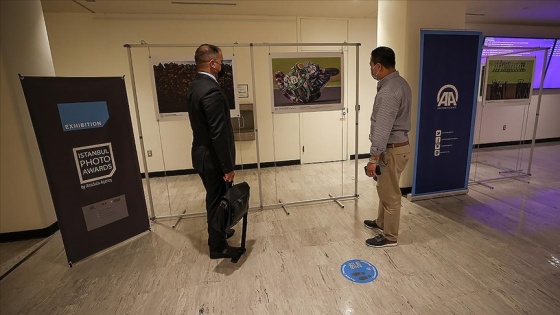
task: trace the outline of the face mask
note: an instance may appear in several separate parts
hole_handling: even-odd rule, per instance
[[[223,60],[222,63],[218,63],[217,61],[214,61],[218,64],[220,64],[221,68],[220,72],[219,70],[218,72],[216,68],[216,66],[212,65],[211,67],[215,70],[217,71],[217,80],[218,79],[222,78],[225,74],[225,70]]]
[[[378,73],[373,74],[373,73],[371,74],[372,76],[375,80],[379,80],[378,77],[378,75],[381,69],[381,66],[380,69],[376,72]],[[376,65],[378,64],[374,65],[374,68]]]
[[[221,69],[218,73],[218,78],[222,78],[225,74],[225,69],[224,64],[221,65]]]

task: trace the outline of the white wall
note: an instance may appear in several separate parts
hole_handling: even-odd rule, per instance
[[[58,76],[126,76],[127,88],[135,131],[138,136],[127,54],[123,44],[144,41],[152,44],[260,42],[297,42],[310,37],[316,41],[332,41],[330,34],[335,34],[335,42],[345,37],[348,42],[360,42],[360,80],[359,153],[369,152],[369,118],[375,93],[375,84],[369,74],[369,53],[376,47],[377,21],[373,19],[327,19],[298,17],[190,16],[163,16],[74,14],[46,14],[43,21],[39,1],[12,2],[2,1],[2,38],[0,68],[1,79],[2,157],[0,233],[44,228],[56,221],[53,206],[32,128],[21,90],[14,73],[30,75],[54,75],[55,69]],[[149,53],[147,49],[133,49],[133,55],[140,111],[146,148],[155,152],[148,162],[150,171],[186,169],[191,167],[189,153],[191,134],[186,121],[157,123],[148,71],[148,54],[157,55],[166,54],[192,56],[195,49],[153,49]],[[248,48],[235,50],[239,83],[249,83],[250,96],[248,102],[256,101],[261,139],[261,161],[300,159],[300,114],[271,115],[268,52],[297,50],[297,48],[255,47],[255,57],[257,98],[253,100]],[[475,140],[481,143],[512,141],[519,139],[522,126],[523,106],[493,106],[478,110]],[[545,90],[542,100],[537,138],[560,138],[560,90]],[[483,31],[485,35],[504,36],[549,37],[560,38],[560,28],[530,26],[467,24],[465,28]],[[346,54],[348,89],[345,93],[349,109],[346,124],[348,140],[347,153],[354,154],[355,57],[353,50]],[[254,141],[238,142],[238,163],[252,163],[256,161],[256,146]],[[526,139],[531,137],[537,97],[534,96],[530,108]],[[234,53],[232,49],[224,48],[224,53]],[[329,128],[319,122],[317,128]],[[276,129],[273,138],[272,118]],[[271,146],[274,137],[276,150]]]
[[[0,233],[43,229],[56,222],[54,209],[40,155],[18,75],[55,76],[41,5],[38,1],[1,1],[0,51],[1,141],[1,178]]]
[[[47,13],[45,17],[57,76],[119,76],[126,75],[127,89],[131,111],[134,115],[133,92],[126,49],[123,44],[139,44],[142,39],[151,44],[198,44],[207,42],[216,44],[247,43],[294,43],[302,39],[302,35],[313,32],[324,35],[319,41],[341,42],[338,37],[330,34],[341,34],[340,23],[329,23],[329,19],[309,19],[294,17],[193,16],[150,16]],[[149,70],[149,56],[184,56],[192,60],[196,48],[132,48],[132,55],[143,136],[146,150],[153,150],[153,155],[148,161],[149,171],[192,169],[190,154],[192,136],[188,121],[156,121],[155,110]],[[262,162],[300,159],[300,114],[271,115],[271,97],[268,52],[296,52],[298,47],[254,47],[256,100],[253,100],[249,48],[230,48],[223,46],[224,55],[235,55],[237,83],[248,83],[250,98],[241,100],[246,103],[256,102],[260,141],[260,157]],[[346,26],[343,32],[345,40],[362,43],[360,59],[360,102],[363,111],[360,120],[360,152],[368,152],[369,143],[367,139],[369,120],[375,88],[368,71],[369,54],[374,47],[376,30],[374,19],[335,19],[344,22]],[[256,141],[237,142],[238,158],[237,163],[256,163]],[[350,154],[354,153],[354,123],[355,85],[349,91],[351,128],[350,137]],[[348,78],[355,82],[355,50],[347,54],[350,64]],[[138,134],[135,115],[132,119],[136,134]],[[318,121],[317,128],[329,128]],[[318,21],[317,25],[308,21]],[[136,148],[140,150],[138,139]]]
[[[371,144],[369,140],[370,124],[370,119],[373,108],[373,101],[376,94],[377,82],[371,76],[369,64],[371,51],[376,48],[377,38],[377,20],[350,20],[350,27],[349,42],[359,42],[362,44],[360,49],[359,62],[360,67],[359,72],[359,79],[360,83],[359,90],[359,104],[361,108],[359,114],[358,152],[361,154],[369,153]],[[353,103],[350,103],[349,118],[349,150],[350,154],[354,154],[355,130],[355,110],[351,107]],[[349,99],[353,101],[355,98],[355,91],[349,91]],[[350,64],[357,63],[353,55],[349,60]],[[349,82],[354,81],[354,76],[349,76]],[[353,83],[348,86],[355,86]]]
[[[359,153],[369,153],[368,127],[375,90],[375,85],[368,72],[369,53],[376,47],[377,21],[373,19],[340,19],[293,17],[198,16],[112,15],[50,13],[45,15],[54,63],[58,76],[126,76],[128,96],[136,135],[137,130],[127,53],[123,45],[127,43],[139,44],[142,39],[151,44],[196,44],[207,42],[218,44],[276,42],[290,43],[307,41],[322,42],[330,41],[339,42],[343,37],[346,41],[363,43],[360,49],[360,75]],[[156,121],[153,92],[149,71],[149,56],[184,56],[192,59],[194,48],[132,48],[132,54],[145,149],[154,152],[148,160],[149,171],[191,169],[190,148],[192,136],[188,121]],[[249,87],[249,98],[241,101],[248,103],[256,102],[260,142],[260,157],[262,162],[300,159],[302,142],[301,129],[302,114],[271,115],[270,108],[269,52],[297,51],[298,47],[254,47],[256,100],[253,100],[249,48],[224,48],[224,54],[235,55],[238,83],[247,83]],[[523,110],[506,107],[479,108],[475,137],[477,143],[488,143],[519,140]],[[354,154],[355,88],[355,51],[350,48],[346,51],[347,85],[346,96],[348,112],[344,128],[348,138],[345,144],[347,154]],[[559,125],[553,119],[558,116],[560,92],[548,89],[543,96],[537,138],[560,137]],[[480,25],[466,25],[466,29],[478,29],[489,35],[554,36],[559,32],[553,28],[531,27],[512,27]],[[255,163],[257,158],[255,141],[237,142],[238,164]],[[536,106],[532,105],[530,115],[527,137],[531,139],[534,114]],[[316,128],[326,128],[325,124],[318,124]],[[505,131],[501,130],[503,125],[507,126]],[[140,146],[136,136],[138,151]]]
[[[533,96],[531,100],[531,105],[527,108],[524,106],[490,105],[483,108],[480,102],[478,102],[474,141],[477,144],[504,142],[532,139],[538,99],[538,90],[533,90]],[[558,121],[560,114],[560,89],[545,89],[542,94],[536,139],[560,138],[560,125]],[[533,26],[478,24],[467,24],[465,28],[484,32],[485,36],[539,37],[548,38],[560,38],[560,28]],[[528,115],[527,125],[524,124],[524,117],[528,108]],[[560,69],[550,69],[547,71],[560,71]],[[502,129],[506,124],[506,130]]]
[[[483,107],[480,101],[477,105],[477,114],[475,126],[474,143],[481,144],[507,142],[532,139],[534,130],[538,99],[538,90],[533,90],[533,95],[530,106],[508,105],[487,105]],[[536,135],[536,139],[560,138],[560,125],[557,120],[560,116],[560,89],[548,89],[543,91],[540,110],[538,118],[538,126]],[[502,130],[505,124],[507,130]]]

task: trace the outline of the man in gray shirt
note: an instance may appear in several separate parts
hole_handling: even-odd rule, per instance
[[[376,220],[365,220],[363,225],[381,234],[366,240],[366,245],[374,247],[383,247],[396,246],[397,242],[400,218],[401,198],[401,193],[399,184],[400,176],[410,157],[410,148],[408,136],[411,126],[410,114],[412,93],[408,84],[395,68],[395,53],[390,47],[378,47],[372,51],[370,61],[371,75],[377,82],[377,92],[371,117],[370,138],[371,144],[369,161],[366,167],[366,176],[377,178],[377,190],[379,198],[378,216]],[[380,174],[376,174],[376,169],[379,165]]]

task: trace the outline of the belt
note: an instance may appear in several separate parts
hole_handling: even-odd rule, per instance
[[[404,141],[406,142],[398,143],[387,144],[387,148],[394,148],[401,147],[407,145],[409,145],[409,141]]]

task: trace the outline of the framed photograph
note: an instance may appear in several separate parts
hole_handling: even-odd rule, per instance
[[[343,110],[343,89],[344,85],[343,52],[306,52],[304,53],[278,53],[270,54],[270,62],[271,72],[270,76],[272,88],[272,113],[283,113]]]
[[[485,69],[485,84],[483,90],[483,104],[530,105],[531,101],[533,78],[535,67],[535,57],[523,57],[491,56],[487,58]]]
[[[156,115],[157,120],[185,120],[188,118],[186,108],[187,92],[188,88],[195,78],[198,72],[194,60],[167,56],[152,56],[150,59],[150,67]],[[239,105],[237,91],[234,87],[235,85],[234,59],[230,56],[224,56],[224,61],[225,74],[218,81],[223,91],[226,95],[230,108],[231,117],[239,117]]]

